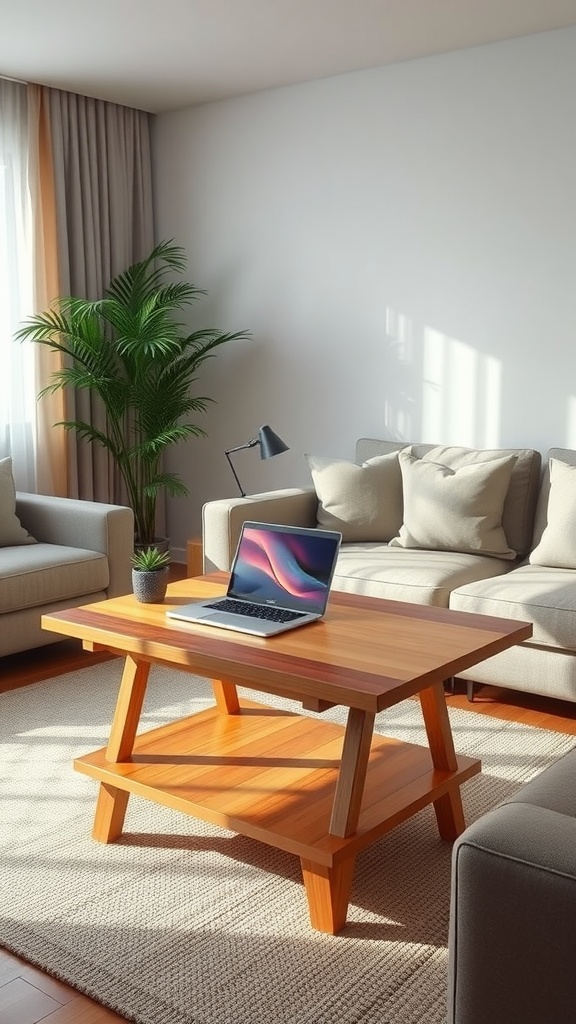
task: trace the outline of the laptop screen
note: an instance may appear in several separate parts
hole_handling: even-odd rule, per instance
[[[336,532],[266,524],[245,523],[232,568],[228,593],[231,597],[280,606],[304,612],[324,613],[341,538]]]

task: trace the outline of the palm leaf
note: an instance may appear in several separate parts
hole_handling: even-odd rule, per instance
[[[43,343],[64,356],[64,366],[57,367],[39,397],[63,389],[92,392],[99,397],[106,415],[106,427],[99,429],[84,421],[70,420],[58,424],[75,432],[82,441],[102,446],[110,452],[123,479],[135,516],[137,539],[144,544],[154,542],[156,501],[162,489],[175,496],[187,494],[187,488],[177,474],[163,472],[160,463],[166,448],[206,434],[196,419],[213,399],[195,394],[199,368],[221,345],[250,337],[246,331],[229,333],[210,328],[186,333],[183,314],[206,292],[187,282],[173,279],[183,274],[188,263],[184,249],[170,240],[158,243],[146,258],[132,265],[112,280],[101,298],[95,301],[69,296],[58,299],[51,309],[26,319],[15,335],[17,341]]]

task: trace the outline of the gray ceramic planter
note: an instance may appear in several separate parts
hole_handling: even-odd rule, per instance
[[[164,600],[169,579],[169,567],[166,566],[158,570],[146,571],[132,569],[132,580],[133,592],[138,601],[145,603],[158,603]]]

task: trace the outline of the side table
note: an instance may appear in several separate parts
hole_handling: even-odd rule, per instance
[[[186,550],[187,564],[187,577],[189,578],[198,576],[203,574],[203,561],[202,538],[200,535],[187,540]]]

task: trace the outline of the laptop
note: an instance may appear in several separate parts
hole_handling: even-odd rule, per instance
[[[204,599],[166,611],[169,618],[267,637],[316,621],[324,615],[342,536],[339,532],[245,521],[234,558],[226,597]]]

